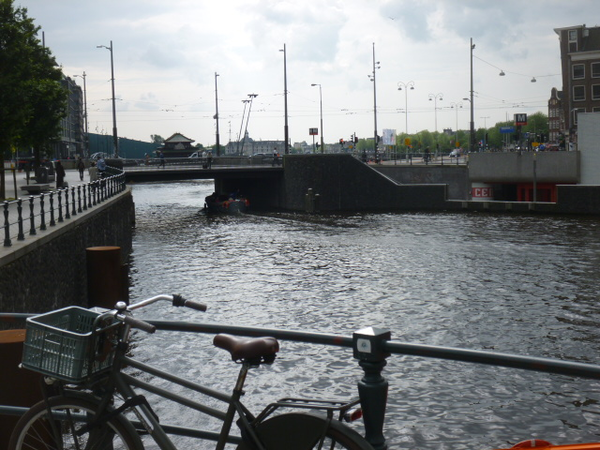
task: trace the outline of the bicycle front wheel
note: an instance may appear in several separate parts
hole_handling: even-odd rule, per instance
[[[308,413],[286,413],[269,419],[259,424],[255,431],[264,447],[268,450],[301,450],[324,449],[373,450],[372,446],[357,432],[335,420],[330,421],[323,417]],[[251,443],[244,443],[238,446],[238,450],[247,450],[255,448]]]
[[[87,432],[81,432],[82,428],[94,419],[97,406],[94,402],[84,399],[59,396],[50,398],[47,403],[43,401],[36,404],[19,420],[12,434],[8,448],[10,450],[143,450],[143,445],[132,424],[121,416],[116,416]]]

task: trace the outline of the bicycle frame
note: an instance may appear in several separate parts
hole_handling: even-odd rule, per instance
[[[244,439],[252,441],[256,449],[265,450],[255,431],[256,426],[271,416],[276,410],[287,408],[324,411],[329,420],[342,420],[345,414],[360,402],[358,398],[348,402],[295,398],[285,398],[270,404],[256,417],[239,401],[243,393],[243,386],[249,369],[254,366],[247,362],[243,362],[234,388],[231,395],[179,377],[150,365],[141,362],[125,355],[126,345],[120,345],[115,355],[115,359],[109,376],[100,381],[109,383],[102,385],[103,392],[98,409],[100,413],[111,404],[115,391],[122,396],[124,404],[128,404],[137,417],[137,421],[131,420],[134,427],[140,431],[146,430],[161,450],[177,450],[168,435],[182,436],[216,442],[216,450],[222,450],[226,444],[242,444]],[[142,390],[220,420],[222,424],[220,432],[195,429],[160,423],[157,416],[148,402],[135,391]],[[217,400],[228,406],[226,411],[219,410],[200,402],[169,391],[156,385],[122,372],[122,367],[129,367],[180,386],[186,389]],[[237,413],[239,419],[238,424],[241,429],[241,434],[231,434],[231,428]],[[122,336],[128,336],[129,328],[126,324]]]

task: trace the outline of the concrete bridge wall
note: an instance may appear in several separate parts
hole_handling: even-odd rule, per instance
[[[446,184],[424,184],[400,185],[389,177],[349,155],[289,155],[284,158],[285,175],[279,187],[280,207],[290,210],[305,210],[305,197],[309,189],[319,196],[319,210],[324,212],[331,211],[381,211],[402,209],[407,210],[417,209],[426,210],[443,209],[446,197]]]

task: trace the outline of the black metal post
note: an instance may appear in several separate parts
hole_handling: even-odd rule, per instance
[[[35,225],[34,218],[34,198],[32,195],[29,200],[30,214],[30,230],[29,234],[32,235],[36,235]]]
[[[66,189],[62,189],[59,191],[64,191],[65,197],[65,219],[70,219],[70,213],[69,194],[69,190],[68,188]]]
[[[21,241],[25,239],[23,223],[23,217],[22,213],[23,209],[22,204],[22,199],[19,199],[17,203],[18,221],[18,235],[17,240]]]
[[[359,360],[359,364],[366,374],[358,383],[358,389],[362,407],[365,430],[365,437],[375,450],[386,450],[387,446],[383,431],[388,390],[388,382],[381,375],[383,369],[387,363],[386,358],[391,354],[384,350],[383,346],[391,337],[391,331],[369,327],[353,333],[353,349],[354,357]]]
[[[62,191],[60,190],[58,190],[58,222],[63,222],[62,207]]]
[[[44,207],[45,203],[44,201],[45,195],[44,193],[41,193],[40,198],[40,219],[41,221],[40,226],[40,230],[46,230],[45,215],[45,211]]]
[[[54,226],[56,225],[55,221],[54,212],[54,194],[52,191],[50,194],[50,226]]]
[[[4,247],[8,247],[12,245],[9,232],[9,210],[8,212],[9,202],[5,200],[4,205],[4,228],[5,232]]]
[[[74,216],[77,215],[76,204],[76,198],[75,191],[75,187],[72,187],[71,190],[72,208],[72,213],[70,213]]]

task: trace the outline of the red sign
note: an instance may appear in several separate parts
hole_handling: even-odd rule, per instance
[[[472,188],[472,197],[475,198],[493,198],[493,188],[491,187],[478,187],[476,188]]]
[[[318,128],[309,128],[309,135],[314,136],[314,135],[318,135]]]
[[[518,126],[527,125],[527,114],[524,113],[514,114],[515,125]]]

